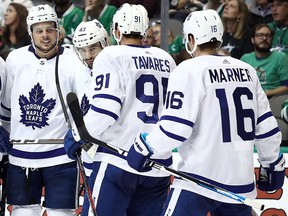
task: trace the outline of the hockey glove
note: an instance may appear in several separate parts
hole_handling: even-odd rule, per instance
[[[86,143],[86,142],[82,140],[78,141],[75,141],[73,134],[73,130],[71,129],[69,129],[69,130],[65,136],[64,141],[64,148],[66,153],[70,159],[75,160],[77,159],[76,152],[81,152],[81,146]]]
[[[8,134],[7,130],[0,126],[0,152],[4,153],[4,152],[8,153],[10,152],[12,148],[12,144],[10,144],[9,139],[9,132]]]
[[[129,151],[127,157],[127,161],[130,167],[131,167],[139,172],[146,172],[151,170],[152,169],[151,166],[147,166],[147,164],[153,152],[148,143],[146,140],[146,136],[149,134],[143,133],[142,133],[134,139],[134,142]]]
[[[271,164],[270,165],[268,168],[265,168],[261,166],[260,165],[259,178],[257,182],[259,190],[266,191],[273,191],[279,189],[283,186],[285,175],[285,158],[282,153],[283,152],[280,152],[279,157],[276,161]]]

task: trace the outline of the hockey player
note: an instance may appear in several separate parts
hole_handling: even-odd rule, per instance
[[[93,64],[94,60],[99,53],[107,46],[108,35],[102,24],[98,20],[94,19],[95,20],[85,22],[81,22],[77,27],[74,34],[73,40],[73,44],[75,48],[76,52],[82,63],[79,68],[75,74],[76,78],[76,91],[78,96],[81,100],[80,105],[84,116],[87,113],[90,107],[90,103],[85,92],[86,87],[89,83],[91,81]],[[83,149],[81,154],[84,162],[85,174],[88,176],[90,176],[92,169],[92,165],[93,161],[90,157]]]
[[[6,60],[7,80],[3,101],[6,120],[3,121],[3,129],[10,130],[10,138],[18,140],[27,139],[63,139],[68,130],[61,105],[55,82],[55,68],[56,56],[59,48],[59,63],[58,67],[59,81],[63,95],[76,90],[74,72],[77,62],[81,64],[76,54],[70,49],[58,47],[59,31],[58,19],[54,10],[48,5],[33,6],[29,13],[27,19],[27,28],[31,37],[32,45],[17,49],[11,52]],[[48,215],[59,216],[68,216],[75,215],[78,181],[78,174],[76,162],[68,158],[65,152],[63,144],[34,144],[10,145],[2,140],[1,145],[9,155],[9,162],[7,174],[7,203],[13,205],[13,216],[41,216],[41,200],[42,188],[45,187],[45,200],[43,204],[46,208]]]
[[[0,58],[0,103],[2,103],[3,93],[3,91],[5,87],[6,77],[5,66],[5,62],[1,56]],[[6,134],[7,136],[6,130],[1,127],[0,128],[0,144],[3,140],[4,142],[8,139],[7,138],[9,139],[9,137],[5,138]],[[4,153],[6,149],[3,149],[2,145],[0,145],[0,161],[2,161],[3,155],[3,151]],[[0,119],[1,121],[3,117],[0,114]],[[6,146],[5,144],[4,147]]]
[[[255,144],[261,165],[258,186],[259,190],[270,191],[282,188],[284,178],[285,160],[283,155],[280,151],[281,135],[276,121],[271,112],[267,98],[258,80],[256,71],[250,65],[228,56],[217,56],[217,49],[221,44],[223,32],[223,26],[220,18],[216,11],[210,10],[192,12],[186,19],[183,26],[186,49],[194,58],[182,62],[173,72],[170,77],[167,92],[166,106],[161,115],[159,123],[155,129],[148,135],[143,133],[135,139],[134,145],[129,150],[127,160],[130,166],[139,171],[147,170],[145,164],[149,158],[155,154],[164,154],[177,147],[181,159],[177,170],[251,199],[256,198],[256,190],[254,178],[253,153]],[[252,216],[252,207],[237,203],[232,199],[181,179],[175,178],[171,187],[162,215],[187,216],[193,215],[204,216],[210,211],[212,216],[226,216],[230,215],[237,216]]]
[[[8,155],[2,153],[5,152],[5,149],[4,149],[6,145],[5,144],[3,149],[1,144],[0,146],[0,179],[2,180],[1,195],[0,193],[1,198],[0,205],[0,215],[5,215],[5,210],[6,210],[5,206],[6,192],[6,179],[7,171]],[[5,66],[5,62],[1,56],[0,58],[0,104],[2,101],[3,93],[4,87],[5,89],[6,77]],[[9,141],[9,136],[7,131],[1,127],[0,128],[0,143]],[[0,119],[2,122],[2,115],[0,115]]]
[[[113,35],[119,45],[106,47],[95,59],[93,66],[93,76],[88,88],[89,99],[91,99],[91,106],[84,118],[88,130],[92,135],[128,151],[133,141],[130,135],[142,131],[150,131],[159,119],[159,114],[163,108],[169,74],[176,66],[172,57],[166,52],[159,48],[154,47],[142,46],[141,43],[148,27],[148,18],[146,9],[141,5],[132,5],[126,3],[121,6],[113,17]],[[132,215],[143,216],[158,216],[161,212],[167,195],[170,182],[170,178],[167,174],[154,170],[144,173],[137,172],[130,167],[122,156],[99,146],[94,158],[93,171],[89,179],[93,197],[95,197],[96,210],[99,215],[120,216]],[[70,131],[65,138],[65,147],[68,155],[73,159],[75,152],[82,142],[75,142]],[[159,160],[169,166],[172,160],[170,151]],[[88,205],[84,200],[83,215],[88,216],[87,209]]]

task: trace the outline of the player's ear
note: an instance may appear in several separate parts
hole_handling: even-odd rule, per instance
[[[115,33],[118,39],[119,37],[120,39],[120,31],[118,25],[115,31],[117,31]]]
[[[189,43],[193,45],[195,44],[195,39],[193,34],[189,34],[188,37]]]

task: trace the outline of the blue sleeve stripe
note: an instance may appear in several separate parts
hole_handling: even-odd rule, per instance
[[[112,95],[104,94],[95,94],[93,97],[93,99],[97,98],[101,98],[113,100],[120,104],[121,107],[122,105],[122,103],[120,99],[119,98]]]
[[[2,102],[1,104],[1,108],[5,109],[6,110],[11,112],[11,108],[6,107]]]
[[[91,104],[91,109],[96,112],[107,115],[111,117],[116,121],[118,118],[118,116],[114,113],[107,110],[102,109],[94,106],[92,105]]]
[[[175,134],[169,132],[165,130],[164,129],[160,124],[160,129],[167,137],[168,135],[168,137],[181,142],[183,142],[187,139],[184,137],[182,137]]]
[[[258,124],[268,118],[274,115],[272,113],[271,111],[269,112],[268,112],[264,114],[257,119],[257,124]]]
[[[165,115],[161,117],[160,120],[160,121],[163,120],[167,120],[180,123],[183,124],[184,124],[193,128],[194,124],[194,123],[185,119],[179,118],[180,117],[170,116]]]
[[[280,130],[277,126],[276,128],[275,128],[272,130],[264,134],[258,135],[257,134],[256,139],[262,139],[267,138],[274,135],[275,134],[281,131]]]
[[[0,119],[4,121],[10,122],[11,120],[11,118],[9,117],[7,117],[0,115]]]

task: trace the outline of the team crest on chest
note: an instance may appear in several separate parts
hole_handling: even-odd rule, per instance
[[[22,111],[21,118],[20,122],[22,123],[27,127],[31,126],[35,131],[35,128],[40,128],[50,125],[46,122],[48,121],[48,117],[54,107],[56,103],[56,99],[52,99],[52,98],[44,100],[46,94],[44,92],[40,84],[38,82],[32,89],[29,93],[29,98],[23,95],[20,95],[19,99],[19,103],[21,111]]]
[[[84,116],[85,116],[90,108],[91,104],[90,106],[89,101],[85,93],[83,97],[82,96],[81,104],[81,108],[83,115]]]

